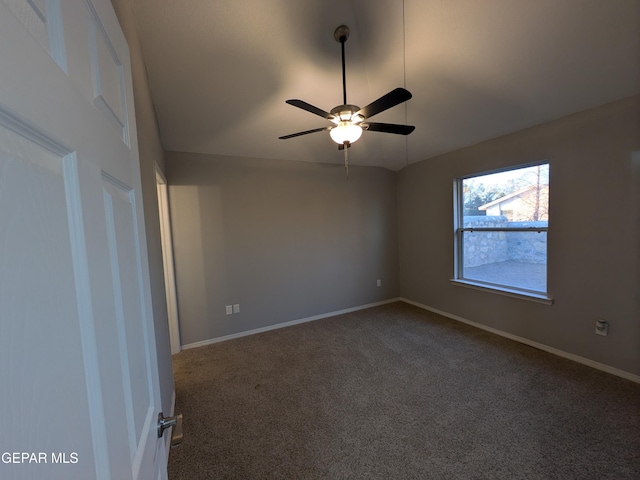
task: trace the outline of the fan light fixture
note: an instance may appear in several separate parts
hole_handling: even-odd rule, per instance
[[[340,121],[337,126],[333,127],[330,131],[330,135],[334,142],[341,145],[347,142],[351,144],[355,142],[359,139],[362,134],[362,128],[358,125],[351,123],[351,121]]]

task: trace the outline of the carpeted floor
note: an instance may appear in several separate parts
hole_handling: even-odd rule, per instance
[[[185,351],[174,357],[177,402],[176,412],[184,414],[184,442],[170,451],[169,479],[617,479],[640,479],[640,385],[517,343],[402,303],[396,303]]]

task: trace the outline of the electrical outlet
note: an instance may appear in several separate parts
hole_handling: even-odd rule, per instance
[[[381,279],[378,279],[377,282],[377,287],[381,287],[382,286],[382,282]]]
[[[609,325],[608,322],[602,319],[597,319],[599,320],[596,320],[595,329],[595,333],[598,335],[605,336],[609,335],[608,334]]]
[[[232,306],[233,305],[227,305],[226,308],[226,315],[231,315],[233,313]]]
[[[240,305],[238,304],[234,304],[233,307],[233,313],[236,314],[240,312]]]

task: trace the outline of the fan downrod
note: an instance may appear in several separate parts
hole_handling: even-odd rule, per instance
[[[343,99],[343,104],[347,105],[346,84],[346,76],[345,53],[345,43],[349,36],[350,32],[349,28],[345,25],[340,25],[334,32],[334,39],[341,44],[342,68]]]

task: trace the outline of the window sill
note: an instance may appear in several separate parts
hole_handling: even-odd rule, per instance
[[[454,285],[463,287],[511,297],[548,305],[553,305],[553,299],[544,294],[540,294],[532,292],[527,292],[500,286],[489,285],[462,279],[450,279],[450,282]]]

